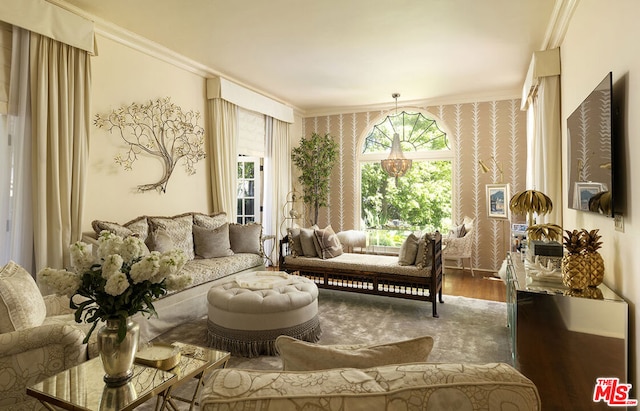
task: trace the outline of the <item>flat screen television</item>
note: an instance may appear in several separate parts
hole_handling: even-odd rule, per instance
[[[610,71],[567,119],[568,153],[568,204],[570,208],[587,212],[592,212],[612,217],[614,212],[613,207],[614,184],[612,159],[613,127],[612,106],[613,102],[612,83],[612,74]]]

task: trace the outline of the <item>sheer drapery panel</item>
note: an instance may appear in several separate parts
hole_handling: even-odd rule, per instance
[[[290,124],[267,116],[266,131],[265,183],[265,208],[263,225],[265,233],[275,235],[273,251],[274,255],[270,255],[271,261],[277,262],[278,240],[282,238],[284,233],[280,231],[284,217],[282,213],[282,208],[286,201],[287,194],[291,189],[291,166],[290,143]],[[265,254],[272,248],[266,247]]]
[[[33,271],[32,177],[31,162],[32,139],[31,134],[31,113],[29,89],[29,60],[30,32],[15,26],[12,31],[10,75],[8,85],[8,114],[5,120],[5,132],[1,149],[3,158],[0,188],[2,195],[2,202],[0,206],[0,214],[3,224],[6,220],[6,234],[0,239],[2,254],[0,260],[0,265],[12,260],[19,264],[29,272]]]
[[[552,212],[537,218],[537,223],[549,223],[562,224],[562,195],[561,178],[562,172],[560,114],[560,83],[559,76],[540,77],[537,92],[528,108],[528,146],[527,188],[541,191],[551,198],[554,205]]]

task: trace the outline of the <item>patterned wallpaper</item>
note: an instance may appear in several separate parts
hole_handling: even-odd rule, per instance
[[[526,152],[526,113],[520,110],[520,99],[419,107],[433,115],[441,129],[448,133],[454,153],[454,180],[453,219],[455,223],[462,222],[464,216],[477,217],[473,262],[474,267],[492,271],[498,271],[510,243],[510,222],[503,219],[491,219],[487,217],[485,189],[486,184],[499,183],[500,174],[490,161],[492,155],[501,164],[504,174],[504,183],[510,184],[510,195],[525,188]],[[374,111],[304,118],[303,134],[308,137],[313,131],[322,134],[329,133],[339,145],[339,160],[332,174],[329,207],[321,210],[319,224],[323,227],[330,223],[335,231],[359,228],[360,208],[358,193],[358,160],[364,138],[377,119],[386,112]],[[477,163],[482,159],[492,170],[484,175]],[[525,221],[521,216],[511,216],[512,223]]]

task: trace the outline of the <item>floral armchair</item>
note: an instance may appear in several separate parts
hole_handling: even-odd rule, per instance
[[[462,224],[451,229],[448,236],[442,238],[442,246],[443,260],[460,260],[463,271],[465,268],[464,260],[468,260],[471,273],[474,277],[472,256],[473,248],[473,241],[474,237],[473,233],[475,225],[475,219],[465,216]]]
[[[43,297],[32,276],[17,264],[12,261],[0,268],[0,409],[22,410],[27,409],[31,410],[40,408],[39,402],[26,394],[26,388],[48,377],[85,361],[88,357],[87,344],[83,344],[86,328],[75,323],[73,313],[69,307],[68,298],[52,295]]]

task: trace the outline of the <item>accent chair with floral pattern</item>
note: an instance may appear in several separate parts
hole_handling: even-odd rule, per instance
[[[83,362],[88,358],[87,344],[83,344],[86,327],[75,323],[73,313],[69,306],[69,298],[53,295],[43,296],[31,275],[15,262],[11,261],[0,269],[0,409],[23,410],[41,409],[40,402],[26,394],[26,388],[46,378]]]

